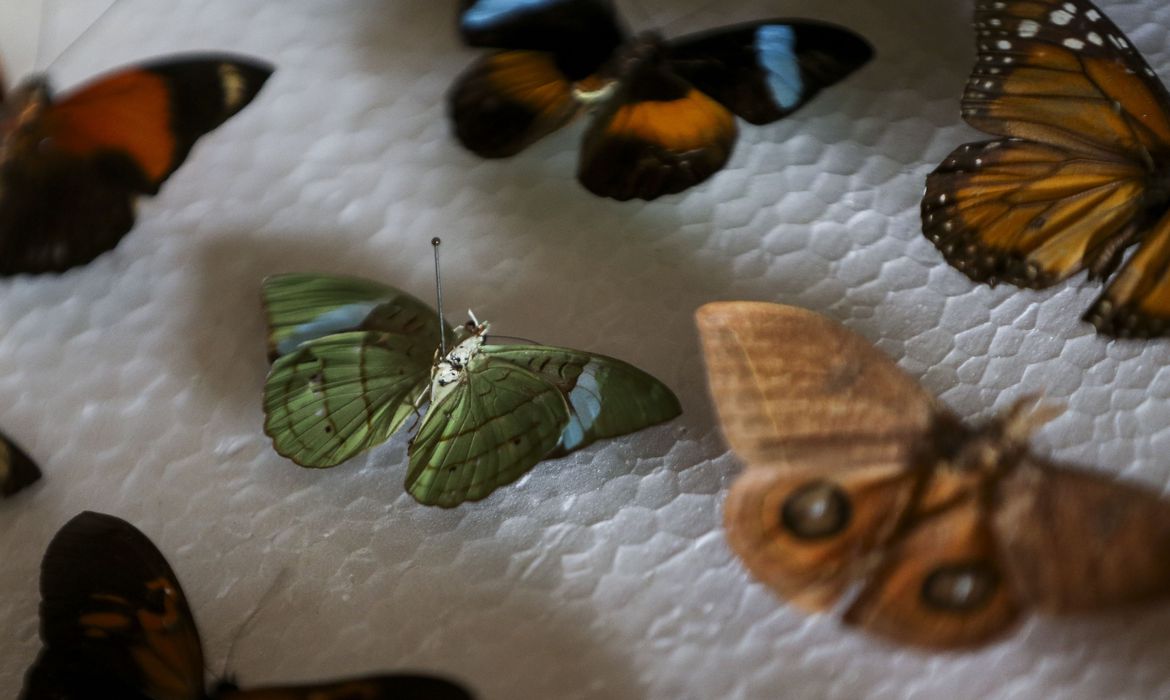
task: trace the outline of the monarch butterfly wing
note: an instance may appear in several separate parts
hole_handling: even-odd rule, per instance
[[[269,66],[240,56],[208,56],[175,58],[139,65],[102,77],[54,102],[47,99],[47,87],[35,84],[24,91],[42,110],[19,126],[0,173],[0,274],[57,271],[85,263],[114,246],[134,223],[133,199],[139,194],[156,194],[161,184],[184,160],[197,140],[248,104],[272,71]]]
[[[1129,237],[1134,220],[1142,211],[1146,175],[1140,165],[1126,159],[1069,150],[1062,146],[1022,140],[1008,139],[963,145],[954,151],[927,179],[921,210],[924,234],[937,246],[949,263],[976,281],[1003,282],[1029,287],[1045,287],[1088,267],[1098,275],[1106,272]]]
[[[514,155],[541,138],[571,121],[580,111],[580,104],[573,98],[571,82],[558,66],[553,53],[524,50],[510,50],[491,53],[477,60],[457,79],[448,95],[448,112],[457,138],[465,148],[484,158],[502,158]]]
[[[271,359],[290,353],[302,343],[335,333],[362,330],[379,331],[416,337],[424,345],[437,348],[440,342],[440,319],[427,305],[410,295],[393,287],[361,278],[311,273],[294,273],[269,276],[262,283],[262,299],[268,326],[269,355]],[[446,332],[450,335],[452,330],[447,325]]]
[[[504,346],[485,346],[481,351],[493,358],[510,362],[539,375],[554,385],[564,396],[569,409],[570,419],[552,456],[559,456],[584,447],[599,439],[619,436],[670,420],[681,414],[681,407],[677,398],[670,389],[651,375],[623,361],[601,355],[564,348],[542,346],[508,345]]]
[[[669,43],[669,59],[673,70],[699,89],[745,120],[755,124],[769,123],[792,113],[826,87],[839,81],[872,59],[873,49],[863,38],[846,29],[832,25],[804,20],[773,19],[718,29],[678,39]]]
[[[1170,96],[1155,74],[1121,31],[1088,0],[978,0],[975,13],[978,57],[962,99],[962,115],[972,126],[998,136],[1022,138],[1061,147],[1074,152],[1119,154],[1145,165],[1152,154],[1166,151],[1170,142]]]
[[[901,437],[907,444],[924,435],[941,414],[932,397],[885,355],[860,336],[818,314],[794,307],[760,302],[722,302],[703,305],[695,314],[711,393],[727,443],[749,468],[763,466],[808,472],[806,464],[791,459],[824,446],[882,444]]]
[[[0,496],[6,497],[12,495],[41,478],[41,472],[37,464],[18,446],[7,436],[0,434]]]
[[[569,410],[561,391],[545,378],[520,366],[481,353],[472,358],[457,385],[448,393],[432,402],[410,446],[410,465],[405,488],[418,502],[447,508],[485,498],[496,489],[521,477],[557,447],[569,421]]]
[[[198,632],[178,579],[154,544],[131,524],[110,515],[86,512],[74,518],[56,534],[45,553],[41,575],[41,635],[45,648],[26,680],[25,697],[32,699],[47,698],[148,697],[154,700],[201,700],[204,696],[204,662]]]
[[[980,0],[976,7],[978,59],[963,96],[962,115],[972,126],[1008,139],[960,147],[929,177],[922,207],[924,231],[952,263],[976,280],[1045,287],[1086,267],[1099,277],[1115,267],[1121,250],[1136,237],[1152,168],[1170,151],[1170,100],[1164,87],[1118,28],[1087,0],[1014,0],[994,2]]]
[[[457,683],[433,676],[405,674],[375,676],[310,685],[262,688],[243,690],[230,689],[218,692],[213,696],[215,700],[472,700],[472,694]]]
[[[1146,234],[1133,255],[1127,259],[1105,290],[1085,314],[1085,319],[1094,325],[1099,332],[1118,337],[1153,337],[1165,335],[1170,324],[1170,214],[1167,214]]]
[[[305,467],[331,467],[389,439],[415,411],[415,404],[427,386],[433,347],[415,336],[368,331],[333,334],[301,344],[293,353],[278,358],[271,368],[265,384],[264,397],[265,429],[278,453]]]
[[[672,71],[666,61],[646,60],[620,80],[613,96],[604,103],[584,136],[577,178],[593,194],[623,201],[634,199],[653,200],[663,195],[678,193],[705,180],[723,167],[730,157],[738,134],[734,116],[728,109]]]
[[[464,42],[469,46],[542,52],[550,55],[556,67],[570,81],[580,80],[596,72],[625,40],[625,33],[618,20],[612,3],[608,0],[463,0],[459,16],[459,30]]]

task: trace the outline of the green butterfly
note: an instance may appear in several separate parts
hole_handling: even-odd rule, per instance
[[[274,360],[264,390],[265,429],[278,453],[305,467],[331,467],[389,439],[423,404],[430,404],[410,445],[406,491],[423,504],[449,507],[484,498],[500,487],[516,480],[542,460],[565,455],[602,438],[618,436],[670,420],[682,412],[677,398],[666,386],[648,374],[618,359],[576,350],[538,345],[487,345],[488,324],[472,321],[454,330],[428,306],[400,290],[363,279],[316,274],[284,274],[263,281],[263,298],[269,326],[269,353]],[[442,358],[439,352],[442,332],[454,345]]]

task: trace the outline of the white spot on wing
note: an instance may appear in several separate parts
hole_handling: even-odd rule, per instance
[[[1023,38],[1031,38],[1036,36],[1040,28],[1040,24],[1032,20],[1024,20],[1020,22],[1017,31],[1018,35]]]
[[[220,63],[218,67],[219,77],[224,96],[225,106],[229,111],[235,111],[242,105],[246,92],[246,82],[242,74],[235,65],[227,63]]]
[[[1055,10],[1050,13],[1050,19],[1052,23],[1061,26],[1067,25],[1074,18],[1071,14],[1063,10]]]
[[[1075,50],[1079,50],[1083,48],[1085,44],[1081,40],[1073,38],[1068,38],[1064,40],[1063,39],[1062,44],[1068,48]]]

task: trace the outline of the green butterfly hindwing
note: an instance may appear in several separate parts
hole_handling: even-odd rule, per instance
[[[264,389],[265,432],[272,438],[276,452],[305,467],[331,467],[387,440],[415,410],[415,401],[428,387],[433,348],[425,337],[366,331],[335,334],[303,343],[292,353],[281,357],[272,365]]]
[[[306,273],[272,275],[263,281],[262,299],[269,330],[268,342],[270,361],[292,352],[303,343],[340,332],[370,330],[418,337],[432,350],[440,344],[440,318],[427,305],[401,290],[365,279],[342,276]]]
[[[456,387],[430,406],[410,447],[410,466],[406,481],[407,491],[423,504],[452,508],[464,502],[483,499],[499,487],[515,481],[555,449],[570,419],[569,408],[560,390],[545,378],[516,364],[480,353],[471,358]]]
[[[558,457],[584,447],[597,440],[627,434],[676,418],[682,411],[678,398],[663,383],[647,373],[623,361],[602,355],[558,347],[527,345],[485,346],[482,350],[485,354],[517,364],[539,374],[555,385],[565,397],[570,406],[571,418],[556,449],[545,457]]]

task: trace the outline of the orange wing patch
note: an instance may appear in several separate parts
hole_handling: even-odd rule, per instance
[[[648,101],[628,103],[620,107],[605,128],[607,134],[613,137],[635,139],[654,144],[670,151],[681,152],[724,146],[729,150],[738,130],[734,117],[728,110],[705,94],[692,88],[683,98],[669,101]]]
[[[651,200],[663,195],[677,193],[705,180],[723,167],[730,157],[738,133],[734,115],[720,104],[696,89],[690,87],[681,97],[670,100],[632,100],[619,102],[599,117],[586,135],[578,172],[578,181],[594,194],[623,201],[635,198]]]
[[[173,169],[176,143],[171,124],[170,91],[163,77],[145,71],[130,70],[99,81],[52,106],[45,116],[45,130],[60,149],[71,155],[86,157],[104,151],[127,153],[152,183],[160,183]]]
[[[504,51],[486,56],[474,63],[456,82],[448,97],[449,111],[455,127],[456,135],[466,148],[483,157],[495,158],[513,156],[532,143],[569,122],[579,113],[581,106],[573,97],[571,84],[556,65],[552,54],[533,51]]]

